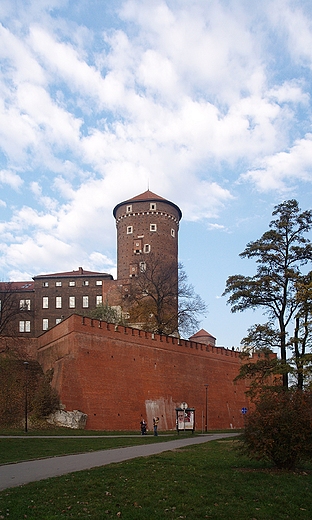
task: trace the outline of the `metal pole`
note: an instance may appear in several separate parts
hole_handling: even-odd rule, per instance
[[[28,367],[29,363],[26,361],[24,362],[25,370],[25,431],[27,434],[28,428],[28,423],[27,425],[28,419]]]
[[[205,432],[209,431],[208,430],[208,384],[204,384],[205,388],[206,395],[205,393],[206,401],[206,406],[205,423]]]

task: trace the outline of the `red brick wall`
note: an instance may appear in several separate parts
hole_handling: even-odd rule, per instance
[[[218,347],[213,347],[174,338],[155,335],[130,328],[118,327],[116,331],[114,325],[74,315],[43,335],[39,339],[38,359],[45,370],[54,367],[54,376],[53,383],[59,392],[62,402],[68,411],[79,409],[88,415],[87,428],[109,430],[138,430],[141,417],[148,419],[148,428],[152,429],[152,418],[155,414],[160,417],[159,429],[175,429],[175,409],[183,402],[196,409],[196,429],[200,431],[205,424],[206,397],[204,385],[208,383],[208,429],[243,427],[241,408],[248,405],[245,395],[245,383],[234,384],[233,379],[237,375],[241,362],[237,352]]]

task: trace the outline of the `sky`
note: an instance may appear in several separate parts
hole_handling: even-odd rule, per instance
[[[217,344],[236,348],[251,325],[265,320],[260,313],[248,312],[233,315],[222,294],[228,277],[235,274],[251,275],[255,273],[255,263],[239,257],[247,243],[260,237],[268,229],[274,207],[287,199],[297,199],[302,210],[311,209],[312,193],[312,3],[308,0],[144,0],[0,0],[0,280],[29,280],[38,274],[83,269],[116,274],[116,230],[112,210],[115,205],[149,189],[179,206],[183,214],[179,234],[179,257],[191,283],[208,305],[208,314],[199,325],[217,338]]]

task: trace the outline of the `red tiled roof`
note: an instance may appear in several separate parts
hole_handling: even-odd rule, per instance
[[[182,217],[182,213],[179,207],[174,203],[154,193],[149,190],[146,191],[132,198],[117,204],[113,210],[113,214],[116,219],[116,214],[117,210],[120,206],[134,202],[145,201],[162,201],[167,203],[174,207],[178,212],[180,220]]]
[[[22,281],[20,282],[0,282],[0,291],[4,292],[11,291],[30,291],[34,290],[34,282],[32,281]]]
[[[192,340],[195,338],[200,338],[204,337],[208,338],[213,338],[215,340],[217,339],[205,330],[203,329],[202,329],[189,338],[189,339]]]
[[[47,277],[67,277],[86,276],[106,276],[112,279],[113,279],[112,275],[108,274],[109,273],[97,272],[89,271],[85,270],[81,267],[78,268],[80,269],[67,272],[54,273],[37,275],[38,276],[33,277],[34,280],[38,278]]]

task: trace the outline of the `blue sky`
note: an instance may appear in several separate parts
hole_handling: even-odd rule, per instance
[[[200,325],[216,337],[219,345],[237,346],[249,326],[263,318],[256,313],[232,314],[222,295],[227,277],[233,274],[253,274],[255,265],[238,257],[248,242],[259,237],[267,230],[274,206],[287,199],[296,198],[302,209],[311,209],[312,179],[311,77],[312,61],[312,9],[310,0],[261,0],[166,0],[2,0],[0,6],[0,235],[0,280],[27,280],[40,273],[64,271],[79,268],[116,273],[116,233],[112,210],[115,205],[150,188],[154,192],[178,204],[183,213],[179,236],[179,257],[195,289],[208,304],[209,313]]]

